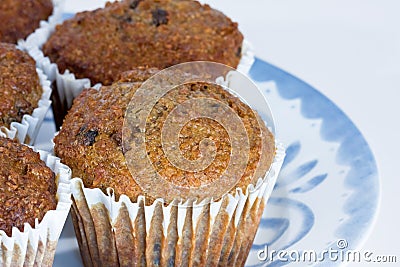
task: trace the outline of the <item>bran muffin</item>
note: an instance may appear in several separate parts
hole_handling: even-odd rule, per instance
[[[48,152],[35,149],[19,143],[9,138],[0,137],[0,248],[0,266],[52,266],[59,237],[68,216],[71,204],[71,190],[70,186],[71,170],[66,166],[60,163],[60,159],[53,156]]]
[[[27,53],[16,48],[15,44],[0,43],[0,127],[4,127],[9,128],[12,122],[21,122],[22,118],[25,114],[32,114],[33,110],[37,107],[43,91],[38,74],[36,70],[35,62]]]
[[[163,1],[153,0],[125,0],[107,3],[105,8],[79,13],[72,18],[59,25],[43,47],[44,54],[49,57],[51,61],[57,64],[61,74],[67,69],[78,78],[89,78],[93,84],[100,83],[104,85],[109,85],[118,78],[119,73],[138,67],[156,67],[162,69],[179,63],[193,61],[213,61],[236,67],[241,57],[241,49],[243,38],[236,24],[223,14],[207,5],[203,5],[196,1],[167,0]]]
[[[16,44],[19,39],[24,39],[38,27],[41,20],[45,20],[52,14],[53,8],[52,0],[2,0],[0,3],[0,18],[2,22],[0,25],[0,42],[12,43]]]
[[[54,140],[55,144],[55,153],[72,169],[74,176],[81,177],[86,187],[93,188],[101,188],[105,193],[107,188],[113,188],[116,195],[125,194],[134,202],[140,194],[145,194],[136,183],[127,166],[124,155],[128,152],[122,145],[122,132],[125,113],[128,105],[142,81],[158,71],[155,69],[147,70],[143,69],[121,74],[121,80],[110,86],[103,86],[99,90],[93,89],[84,90],[75,100],[71,109],[66,117],[62,128]],[[217,147],[217,155],[214,162],[199,176],[193,172],[184,171],[176,168],[171,164],[164,154],[161,142],[161,129],[169,113],[177,106],[190,99],[212,98],[231,107],[239,115],[243,122],[250,138],[249,162],[243,175],[236,186],[244,190],[249,184],[254,183],[268,171],[275,155],[275,148],[274,137],[267,129],[264,123],[259,124],[259,120],[252,109],[218,85],[199,82],[194,82],[180,87],[167,93],[153,109],[146,123],[146,145],[149,157],[159,173],[169,181],[177,185],[185,187],[200,187],[209,183],[218,178],[227,167],[231,150],[229,137],[223,127],[213,120],[203,118],[194,120],[181,132],[180,143],[180,148],[186,158],[193,160],[200,156],[199,144],[202,139],[211,137]],[[216,105],[215,112],[221,112],[220,108]]]
[[[75,99],[61,130],[54,140],[56,154],[70,167],[77,178],[72,180],[73,203],[72,218],[84,266],[145,266],[149,265],[170,266],[244,266],[266,203],[274,185],[284,158],[284,152],[280,146],[275,146],[274,137],[255,112],[238,98],[217,84],[198,81],[184,83],[163,95],[152,108],[146,120],[145,131],[134,127],[127,131],[124,124],[134,112],[129,111],[132,98],[138,94],[150,92],[142,89],[147,83],[146,79],[156,73],[157,69],[140,68],[120,75],[120,80],[109,86],[103,86],[99,89],[86,89]],[[226,166],[232,146],[226,131],[214,121],[205,117],[191,120],[180,132],[178,149],[187,159],[194,159],[204,152],[201,148],[201,141],[207,138],[215,142],[216,156],[207,168],[195,173],[173,166],[162,150],[164,144],[160,135],[168,114],[188,100],[212,99],[229,106],[240,119],[248,133],[249,145],[249,159],[234,186],[228,188],[224,195],[201,201],[189,199],[185,202],[183,197],[170,200],[171,192],[165,188],[157,189],[159,194],[155,197],[138,184],[138,175],[129,168],[129,153],[134,153],[135,143],[131,137],[142,133],[146,147],[145,152],[152,165],[169,182],[180,188],[201,188],[207,195],[213,182]],[[159,78],[167,84],[175,84],[176,80],[169,73]],[[220,105],[214,105],[214,112],[220,113]],[[138,167],[139,172],[147,169]]]
[[[0,211],[0,230],[3,230],[10,237],[12,232],[12,227],[16,227],[22,232],[25,223],[29,223],[33,228],[35,225],[35,219],[41,221],[48,210],[54,210],[57,204],[56,195],[56,190],[55,175],[49,167],[40,159],[39,154],[35,152],[30,148],[7,138],[0,137],[0,206],[2,207]]]

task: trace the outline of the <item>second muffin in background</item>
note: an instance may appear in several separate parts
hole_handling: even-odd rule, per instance
[[[167,0],[163,1],[149,0],[124,0],[106,4],[105,8],[97,9],[93,11],[81,12],[57,27],[43,47],[44,55],[49,57],[51,61],[57,64],[61,74],[67,69],[78,78],[89,78],[92,84],[101,83],[105,85],[111,84],[121,72],[130,70],[140,66],[149,67],[156,67],[162,69],[180,63],[192,61],[214,61],[236,68],[241,57],[243,37],[238,29],[238,25],[222,13],[207,5],[203,5],[196,1],[189,1]]]
[[[0,125],[8,128],[12,122],[21,122],[23,115],[28,114],[32,114],[33,110],[37,107],[43,91],[38,74],[37,74],[34,60],[25,52],[18,49],[15,45],[6,43],[0,43]]]
[[[0,136],[8,137],[13,139],[15,138],[22,143],[33,144],[40,126],[50,105],[49,97],[51,92],[50,83],[42,72],[36,68],[35,62],[31,56],[26,52],[19,49],[16,45],[7,43],[0,43]]]
[[[1,22],[0,27],[0,42],[12,43],[16,44],[19,39],[24,39],[38,27],[41,20],[47,20],[53,11],[53,5],[52,0],[0,0],[0,18]]]

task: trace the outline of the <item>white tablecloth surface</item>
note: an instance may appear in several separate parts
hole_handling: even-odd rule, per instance
[[[315,87],[333,101],[348,115],[363,134],[375,155],[379,170],[381,185],[381,202],[378,219],[369,237],[363,247],[377,254],[395,255],[400,262],[400,232],[398,228],[400,224],[400,215],[398,206],[400,202],[399,181],[400,156],[396,153],[400,152],[400,103],[400,0],[282,0],[278,1],[264,0],[209,0],[203,1],[222,11],[239,23],[241,29],[246,38],[253,44],[257,56],[283,69]],[[93,0],[87,1],[67,0],[66,11],[72,12],[103,6],[104,0]],[[395,264],[382,264],[382,266],[398,266]]]

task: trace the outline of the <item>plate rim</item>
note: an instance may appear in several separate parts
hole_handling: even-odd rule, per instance
[[[321,130],[322,132],[322,125],[326,118],[322,116],[307,116],[311,114],[304,114],[303,108],[307,105],[302,105],[307,97],[311,95],[319,100],[323,100],[324,104],[330,106],[330,110],[335,111],[335,116],[339,116],[346,119],[344,124],[352,126],[349,130],[362,141],[363,146],[358,153],[363,149],[370,159],[369,168],[373,171],[368,175],[372,181],[366,183],[372,183],[373,187],[374,199],[369,202],[374,205],[368,208],[369,212],[369,216],[364,223],[369,225],[363,228],[364,232],[360,236],[352,238],[352,242],[348,247],[353,250],[359,250],[365,243],[370,236],[376,224],[378,217],[382,199],[382,185],[376,160],[373,152],[369,144],[362,133],[346,113],[324,94],[311,85],[292,74],[256,56],[255,61],[250,70],[249,75],[256,83],[271,81],[276,83],[279,96],[286,100],[300,99],[301,103],[301,115],[308,119],[322,119]],[[344,228],[351,227],[351,221],[348,221],[353,217],[350,213],[345,213],[351,217],[345,219]],[[341,148],[346,139],[344,136],[340,141],[326,139],[321,135],[322,139],[329,142],[333,141],[338,142]],[[361,192],[355,191],[350,193],[346,200],[347,204],[348,199]],[[293,85],[303,87],[295,93],[293,91]],[[282,94],[286,87],[281,84],[291,87],[286,94]],[[356,167],[346,162],[346,166],[350,167],[349,172]],[[346,174],[345,181],[349,179]],[[268,73],[269,70],[273,73]],[[352,189],[353,187],[348,187]]]

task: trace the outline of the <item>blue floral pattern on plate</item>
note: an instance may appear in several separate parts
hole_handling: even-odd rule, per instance
[[[346,115],[327,98],[307,84],[287,73],[257,58],[251,70],[250,75],[265,94],[275,117],[278,138],[287,145],[285,162],[271,197],[265,211],[247,263],[248,266],[273,266],[294,265],[305,266],[305,262],[291,262],[286,255],[285,261],[268,258],[258,259],[258,254],[261,250],[265,252],[294,250],[299,251],[312,250],[318,253],[331,248],[337,248],[337,240],[346,239],[346,249],[357,249],[367,236],[375,217],[379,201],[379,183],[376,164],[372,153],[362,135]],[[320,262],[316,261],[308,263],[323,266],[340,266],[340,261],[332,262],[326,261]]]

